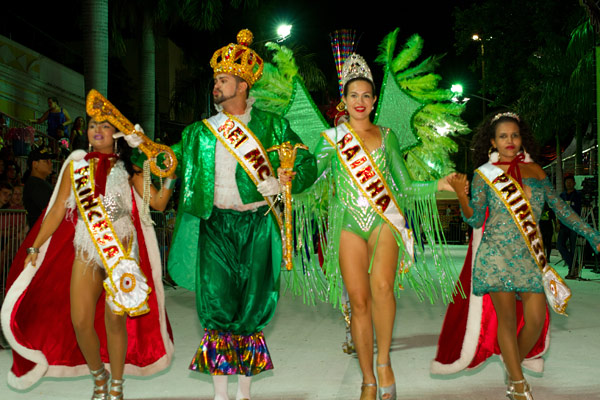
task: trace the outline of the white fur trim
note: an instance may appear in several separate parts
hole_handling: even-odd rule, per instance
[[[155,286],[155,293],[159,308],[159,318],[161,334],[166,352],[165,356],[152,365],[145,367],[150,368],[161,360],[166,357],[166,362],[165,367],[170,364],[174,349],[174,345],[169,335],[167,328],[167,322],[165,304],[164,287],[162,281],[162,271],[161,258],[156,233],[153,226],[148,226],[141,223],[143,233],[149,260],[151,264],[152,276]],[[137,205],[144,201],[137,192],[133,190]],[[145,375],[155,373],[149,372],[140,375]],[[126,366],[126,373],[129,373]]]
[[[467,368],[472,361],[477,348],[481,326],[483,297],[473,295],[472,280],[471,278],[469,305],[467,323],[463,340],[460,357],[451,364],[443,364],[433,359],[430,366],[430,372],[434,374],[450,374],[459,372]],[[471,269],[472,269],[476,258],[477,250],[481,241],[482,235],[482,228],[473,229]]]
[[[12,349],[28,360],[36,364],[34,368],[21,377],[17,377],[12,371],[8,371],[8,377],[7,381],[9,385],[17,389],[27,389],[45,375],[48,369],[48,363],[46,357],[41,351],[28,348],[18,343],[10,327],[11,317],[16,304],[23,294],[39,269],[28,264],[17,278],[7,293],[0,313],[0,319],[5,337]],[[56,200],[64,171],[72,159],[82,159],[87,154],[83,151],[76,151],[70,154],[70,155],[61,168],[59,179],[54,189],[46,210],[50,209]],[[40,251],[36,261],[38,267],[43,263],[51,237],[47,241],[40,246]]]
[[[18,343],[10,327],[11,316],[15,305],[37,272],[37,269],[30,264],[28,264],[15,281],[6,295],[0,314],[1,322],[4,335],[11,348],[25,358],[36,364],[34,368],[21,377],[17,377],[13,372],[9,370],[8,375],[8,384],[17,389],[26,389],[39,380],[46,372],[48,368],[48,363],[46,357],[41,351],[28,348]],[[47,249],[47,242],[40,250],[38,260],[43,258]]]

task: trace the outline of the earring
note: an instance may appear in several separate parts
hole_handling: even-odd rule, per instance
[[[533,162],[533,161],[530,155],[526,150],[524,146],[521,146],[522,152],[524,156],[524,161],[527,163]]]
[[[91,144],[88,144],[88,153],[91,153],[93,149]]]
[[[119,141],[115,139],[114,142],[114,154],[117,154],[118,147],[117,145],[117,141]]]
[[[495,163],[499,161],[499,153],[498,153],[496,148],[492,147],[491,146],[488,152],[489,161],[492,163]]]
[[[336,107],[337,111],[341,112],[345,110],[346,109],[346,105],[345,102],[341,101],[340,102]]]

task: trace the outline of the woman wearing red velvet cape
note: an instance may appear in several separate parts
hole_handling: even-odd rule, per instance
[[[58,182],[46,211],[27,236],[12,264],[7,285],[7,293],[1,312],[2,328],[13,350],[13,365],[8,374],[8,384],[18,389],[27,389],[43,377],[63,377],[84,375],[92,372],[94,383],[93,399],[122,399],[122,374],[149,375],[162,370],[170,364],[173,352],[172,335],[165,310],[159,250],[154,230],[137,206],[143,204],[139,194],[143,192],[143,176],[129,165],[128,148],[123,139],[114,139],[116,129],[108,122],[91,120],[88,130],[88,138],[95,151],[87,154],[80,150],[72,153],[62,167]],[[101,251],[89,250],[100,247],[80,213],[90,209],[77,196],[74,166],[88,164],[92,183],[93,203],[99,202],[120,247],[126,249],[126,258],[136,267],[130,275],[133,279],[119,281],[122,293],[143,287],[143,306],[135,313],[133,308],[116,309],[115,304],[126,305],[122,297],[101,296],[104,277],[112,277],[124,258],[119,260],[113,270],[108,268]],[[160,194],[152,185],[150,205],[157,209],[164,208],[172,191],[165,186]],[[109,392],[109,376],[104,363],[110,363],[112,385]],[[125,236],[120,233],[129,230]]]
[[[549,344],[548,335],[549,317],[539,264],[546,261],[531,256],[534,249],[528,241],[536,231],[535,225],[546,201],[562,221],[587,239],[595,249],[600,249],[600,233],[593,230],[557,195],[541,167],[533,162],[524,149],[532,150],[536,145],[527,126],[516,113],[502,112],[490,116],[479,128],[473,139],[474,164],[479,166],[473,178],[471,201],[466,196],[467,181],[464,175],[456,177],[451,183],[457,194],[466,221],[475,228],[460,278],[463,288],[470,288],[470,295],[465,299],[457,298],[448,308],[438,345],[438,351],[431,367],[431,373],[448,374],[479,366],[491,355],[501,354],[508,376],[507,396],[514,400],[533,400],[530,387],[523,375],[522,366],[541,372],[543,367],[543,355]],[[526,238],[519,224],[531,220],[532,227]],[[518,210],[514,210],[516,204],[523,205]]]

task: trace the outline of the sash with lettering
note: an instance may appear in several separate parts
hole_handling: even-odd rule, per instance
[[[113,313],[120,315],[127,313],[130,317],[148,313],[150,309],[147,303],[151,289],[147,283],[147,279],[141,270],[137,261],[130,255],[137,254],[137,242],[132,236],[126,251],[116,234],[104,207],[100,197],[94,198],[93,173],[87,160],[83,159],[71,163],[70,169],[72,186],[80,215],[84,222],[104,266],[107,276],[103,283],[106,294],[106,301]]]
[[[208,119],[202,120],[214,135],[234,157],[243,168],[256,186],[270,176],[274,176],[273,168],[263,146],[248,127],[232,115],[224,112],[221,112],[216,115]],[[274,201],[274,197],[269,196],[264,198],[270,208],[281,229],[282,226],[282,219],[281,212],[277,207],[273,207]]]
[[[403,258],[402,262],[407,261],[410,266],[414,260],[414,239],[412,231],[406,225],[406,221],[383,175],[374,162],[359,136],[354,132],[349,124],[346,123],[335,128],[335,141],[324,131],[323,135],[336,150],[339,161],[344,167],[356,186],[379,216],[387,222],[401,239],[406,252],[409,256],[408,260]]]
[[[565,316],[567,304],[571,297],[571,292],[567,285],[557,273],[547,262],[541,237],[529,203],[521,186],[501,169],[488,162],[480,167],[476,171],[496,192],[510,213],[536,263],[542,272],[542,279],[545,293],[548,301],[554,311]]]

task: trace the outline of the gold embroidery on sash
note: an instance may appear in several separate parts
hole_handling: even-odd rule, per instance
[[[249,128],[234,116],[228,113],[222,112],[222,116],[219,114],[209,119],[205,119],[203,122],[228,151],[237,161],[254,183],[256,185],[270,176],[274,176],[273,168],[265,150],[260,142]],[[273,207],[273,200],[269,197],[263,197],[271,209],[280,227],[282,226],[282,219],[280,211],[275,207]]]
[[[359,136],[353,130],[347,123],[334,129],[346,132],[336,143],[324,132],[323,136],[336,150],[337,157],[362,194],[366,198],[373,209],[383,220],[387,222],[401,239],[404,247],[410,255],[411,262],[414,258],[414,239],[412,235],[412,231],[405,226],[406,220],[397,204],[383,175],[374,162]]]
[[[70,175],[72,187],[78,209],[107,274],[103,284],[106,291],[106,300],[114,313],[120,315],[126,313],[131,316],[141,315],[150,311],[147,301],[151,289],[147,284],[147,280],[136,261],[129,257],[133,240],[130,240],[127,251],[124,250],[100,199],[93,197],[93,166],[83,159],[79,161],[72,161],[70,167]],[[119,290],[123,285],[127,286],[126,294],[135,290],[135,297],[127,298],[127,304],[117,299]],[[113,276],[113,271],[122,263],[134,272]],[[138,275],[137,283],[134,274]],[[133,281],[129,275],[134,276]]]

